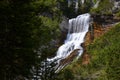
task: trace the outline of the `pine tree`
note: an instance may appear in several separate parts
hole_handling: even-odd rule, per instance
[[[56,35],[53,33],[55,33],[58,26],[58,24],[60,20],[57,18],[56,17],[60,15],[59,11],[56,6],[56,0],[14,0],[1,0],[0,3],[0,79],[3,80],[11,80],[15,79],[17,80],[27,78],[30,76],[30,70],[34,64],[35,65],[36,65],[39,59],[38,58],[38,49],[41,47],[39,46],[45,45],[50,42],[51,38],[51,36]],[[45,56],[41,59],[42,61],[46,56],[43,52],[41,56]]]

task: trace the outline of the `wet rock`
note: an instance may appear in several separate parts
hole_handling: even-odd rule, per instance
[[[69,19],[67,17],[63,16],[62,19],[62,21],[59,25],[61,31],[60,42],[58,43],[63,44],[64,42],[64,41],[66,38],[68,32],[69,24]]]
[[[62,21],[59,26],[60,26],[60,30],[63,32],[67,32],[68,30],[69,23],[69,19],[67,17],[63,16],[62,19]]]
[[[115,0],[114,3],[114,7],[112,8],[112,12],[115,13],[119,11],[120,9],[120,0]]]

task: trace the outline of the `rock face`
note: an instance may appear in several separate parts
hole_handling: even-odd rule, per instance
[[[72,62],[77,56],[79,54],[77,54],[79,49],[75,49],[72,53],[71,51],[71,54],[67,57],[64,59],[60,61],[60,63],[57,68],[58,68],[58,70],[64,67],[68,64]]]
[[[68,23],[69,19],[67,17],[63,16],[62,19],[62,21],[59,26],[60,26],[60,30],[63,32],[67,32],[68,30],[69,23],[68,25]]]
[[[105,25],[109,24],[113,24],[120,21],[120,19],[115,17],[117,16],[113,14],[101,14],[103,15],[95,14],[91,14],[91,15],[93,18],[93,22],[98,23],[96,24],[101,24]]]
[[[96,38],[102,35],[107,31],[109,30],[110,27],[111,29],[111,26],[114,26],[112,25],[120,21],[120,18],[117,17],[117,19],[115,15],[108,15],[104,14],[104,15],[95,14],[91,14],[91,16],[93,19],[92,23],[90,24],[89,31],[86,36],[85,41],[85,46],[86,46],[91,43],[94,39],[95,38]]]
[[[82,64],[85,65],[89,64],[90,62],[90,57],[89,52],[88,54],[85,50],[86,46],[87,46],[91,43],[92,43],[95,38],[99,37],[109,30],[113,24],[120,21],[119,19],[116,19],[114,15],[107,15],[103,14],[105,15],[92,14],[92,16],[90,16],[94,19],[93,20],[92,24],[90,24],[89,31],[86,36],[85,39],[85,43],[83,44],[84,50],[84,52],[82,56]],[[60,28],[62,32],[62,36],[60,37],[62,37],[62,41],[65,40],[69,26],[68,28],[69,24],[68,26],[68,19],[64,17],[63,16],[63,20],[61,24],[60,23]],[[61,60],[61,65],[65,65],[67,63],[71,62],[75,56],[73,55],[71,55],[65,59],[62,61]],[[75,54],[74,51],[73,54]]]
[[[90,60],[91,56],[88,52],[87,54],[86,47],[87,46],[93,42],[94,40],[95,39],[101,36],[110,29],[113,25],[110,24],[106,25],[99,24],[95,22],[93,22],[92,26],[93,30],[89,30],[89,31],[86,36],[85,41],[84,45],[83,43],[84,47],[83,45],[84,48],[84,52],[82,56],[82,65],[86,65],[90,63]]]
[[[114,5],[113,9],[112,9],[114,13],[119,11],[120,9],[120,0],[114,0]]]
[[[69,20],[67,17],[63,16],[62,19],[62,21],[59,25],[61,31],[61,35],[60,44],[64,44],[63,43],[66,38],[67,32],[68,32]]]

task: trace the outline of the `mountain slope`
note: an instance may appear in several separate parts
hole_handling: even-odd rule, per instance
[[[87,53],[91,55],[91,60],[90,64],[86,65],[81,65],[82,59],[78,60],[77,62],[70,65],[60,73],[59,78],[61,78],[63,80],[119,80],[120,78],[120,49],[120,24],[117,24],[116,26],[111,29],[106,33],[102,36],[98,38],[92,43],[88,46],[87,47]],[[68,73],[70,74],[66,76],[67,73]],[[72,79],[71,77],[72,75]]]

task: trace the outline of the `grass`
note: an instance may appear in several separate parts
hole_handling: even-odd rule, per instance
[[[82,65],[80,64],[81,60],[81,59],[67,67],[62,71],[61,72],[59,76],[63,80],[88,80],[86,79],[95,80],[119,80],[120,78],[120,49],[120,24],[117,24],[116,26],[111,29],[107,33],[102,36],[98,38],[92,43],[88,46],[87,47],[87,51],[92,57],[91,56],[91,61],[89,65]],[[70,73],[72,73],[67,76],[67,77],[72,76],[70,75],[74,76],[74,79],[66,79],[64,75],[61,76],[61,74],[66,73],[66,68]]]

